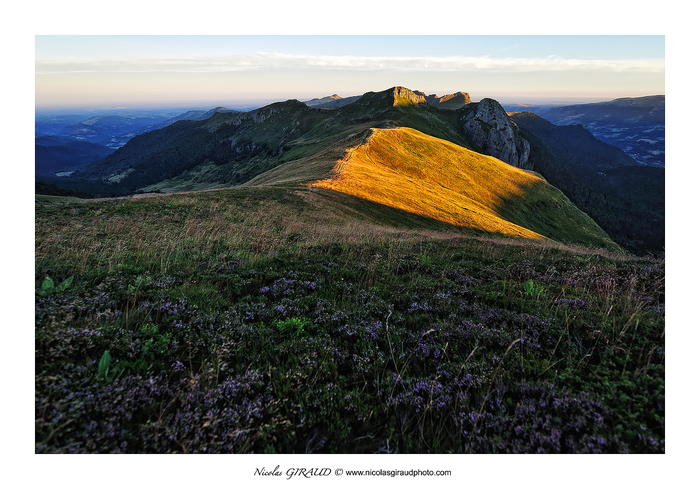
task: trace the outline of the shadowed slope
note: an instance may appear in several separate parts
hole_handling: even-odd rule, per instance
[[[536,239],[545,239],[613,248],[617,248],[596,224],[584,214],[577,211],[563,194],[533,173],[517,169],[497,159],[476,153],[446,141],[435,138],[409,128],[375,129],[363,144],[348,149],[344,158],[337,162],[333,177],[314,182],[309,185],[345,193],[452,224],[498,234]]]

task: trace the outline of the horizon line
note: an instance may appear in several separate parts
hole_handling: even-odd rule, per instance
[[[155,101],[126,101],[83,104],[49,104],[35,105],[35,112],[65,110],[104,111],[127,110],[189,109],[201,109],[205,106],[210,108],[223,107],[234,110],[238,108],[249,110],[254,110],[272,104],[295,100],[302,102],[337,95],[337,91],[332,94],[320,96],[274,97],[264,97],[245,99],[194,99]],[[477,103],[482,100],[488,98],[496,100],[502,105],[573,105],[581,103],[591,103],[604,102],[628,98],[637,98],[665,96],[665,93],[659,93],[640,95],[607,96],[603,95],[539,96],[519,96],[502,94],[496,95],[487,95],[475,97],[469,91],[462,91],[468,94],[473,103]],[[340,99],[361,96],[369,92],[365,92],[352,95],[340,96]]]

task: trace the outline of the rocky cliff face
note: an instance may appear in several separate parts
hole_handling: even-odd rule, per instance
[[[401,105],[406,103],[419,104],[426,104],[427,102],[423,93],[414,91],[400,86],[397,86],[388,91],[386,96],[392,98],[394,106]]]
[[[388,92],[386,96],[393,98],[395,106],[403,103],[426,104],[441,108],[452,109],[460,108],[471,103],[469,94],[464,92],[458,92],[440,97],[435,94],[427,95],[424,92],[411,90],[406,88],[397,86]]]
[[[516,167],[531,170],[532,166],[527,163],[530,151],[530,144],[520,136],[517,127],[510,119],[501,105],[495,100],[486,98],[480,101],[475,110],[469,112],[463,118],[464,124],[463,129],[480,148],[484,152]]]

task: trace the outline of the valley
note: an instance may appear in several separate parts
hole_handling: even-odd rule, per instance
[[[622,149],[642,165],[665,168],[665,95],[644,97],[617,99],[609,102],[553,107],[544,106],[527,109],[558,125],[570,125],[583,124],[597,139]]]

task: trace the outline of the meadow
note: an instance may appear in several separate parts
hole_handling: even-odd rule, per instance
[[[281,187],[250,187],[197,193],[67,202],[40,200],[35,212],[35,453],[665,453],[665,265],[663,259],[543,241],[474,233],[452,225],[322,189]]]

